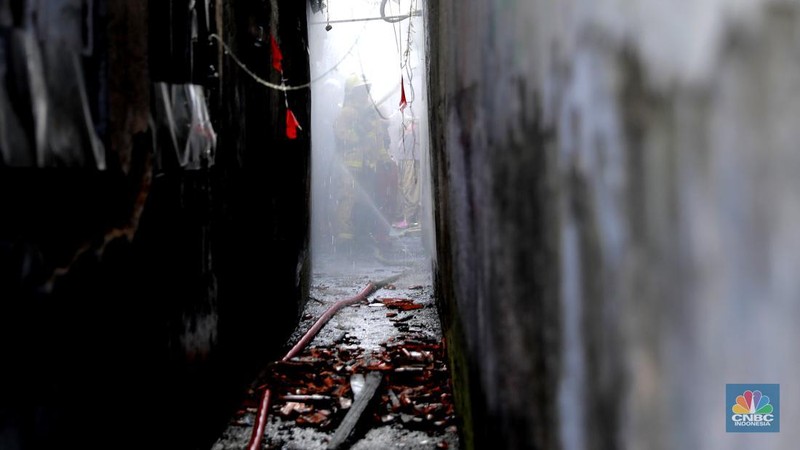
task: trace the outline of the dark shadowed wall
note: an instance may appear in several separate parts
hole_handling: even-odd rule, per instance
[[[57,448],[209,448],[257,371],[278,354],[301,309],[309,273],[308,238],[310,97],[308,90],[291,92],[288,102],[304,129],[295,140],[287,139],[284,94],[257,84],[228,57],[212,33],[219,35],[254,73],[276,84],[281,79],[270,65],[269,29],[273,29],[282,51],[284,75],[298,84],[309,80],[305,3],[277,1],[104,1],[64,0],[45,2],[12,0],[0,4],[0,292],[0,448]],[[213,164],[205,157],[194,167],[182,167],[162,113],[159,82],[171,88],[189,84],[203,88],[217,142]],[[39,78],[47,87],[46,96],[36,94]],[[176,111],[190,107],[176,100]]]

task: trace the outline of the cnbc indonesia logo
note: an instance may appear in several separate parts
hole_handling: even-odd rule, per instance
[[[774,408],[770,403],[770,399],[759,390],[752,391],[747,390],[741,395],[737,396],[736,403],[732,408],[733,415],[732,419],[737,426],[749,425],[760,426],[770,426],[774,418],[773,412]]]
[[[729,416],[727,422],[727,432],[779,432],[779,385],[774,385],[726,385],[727,397],[729,408]],[[734,396],[733,403],[730,402]]]

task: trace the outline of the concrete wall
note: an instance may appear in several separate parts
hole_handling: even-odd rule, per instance
[[[467,442],[481,448],[652,449],[792,448],[800,438],[800,430],[792,426],[798,416],[800,357],[796,344],[800,338],[800,278],[795,273],[800,263],[800,126],[800,8],[796,2],[698,0],[673,2],[445,0],[428,4],[431,123],[438,247],[438,283]],[[725,383],[781,383],[782,431],[775,434],[725,434]]]

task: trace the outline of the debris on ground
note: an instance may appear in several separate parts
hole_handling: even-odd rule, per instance
[[[351,386],[355,399],[353,406],[347,413],[337,429],[328,445],[328,450],[336,450],[343,446],[353,432],[360,421],[362,421],[362,415],[372,401],[383,377],[379,372],[371,372],[366,375],[363,386],[357,390],[352,384],[353,377],[351,377]]]
[[[424,308],[424,305],[417,303],[410,299],[396,298],[381,298],[380,300],[387,308],[391,309],[395,309],[405,311]]]
[[[332,443],[335,433],[358,402],[354,392],[367,373],[376,372],[381,381],[369,406],[360,413],[359,427],[350,440],[353,449],[401,448],[412,449],[458,448],[457,426],[444,343],[433,302],[430,271],[423,262],[419,271],[377,292],[371,303],[358,304],[342,309],[325,326],[303,352],[288,360],[271,364],[253,384],[244,404],[231,420],[229,426],[212,450],[242,449],[249,436],[262,393],[268,386],[273,397],[262,446],[269,449],[325,449]],[[314,266],[324,271],[315,273],[310,295],[318,301],[307,303],[300,323],[289,343],[295,343],[333,302],[351,296],[369,280],[382,279],[398,269],[356,261],[351,272],[337,272],[345,265],[325,262]]]
[[[308,349],[298,357],[272,364],[260,384],[269,387],[277,396],[269,414],[278,414],[285,420],[293,420],[297,426],[312,426],[327,430],[338,426],[354,400],[350,380],[352,375],[375,371],[383,374],[384,382],[378,391],[379,404],[371,419],[374,424],[401,422],[413,429],[428,430],[442,429],[455,423],[454,411],[443,344],[423,336],[409,336],[401,339],[390,339],[383,347],[382,351],[365,355],[361,349],[350,349],[343,347],[317,347]],[[253,391],[247,404],[256,406],[260,393]],[[250,414],[246,409],[238,411],[241,415]]]

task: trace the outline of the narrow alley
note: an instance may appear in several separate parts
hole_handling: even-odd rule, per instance
[[[369,374],[381,374],[382,380],[357,428],[346,442],[354,449],[399,448],[417,449],[434,448],[458,449],[457,428],[446,354],[435,306],[429,256],[422,248],[419,230],[396,238],[396,245],[403,260],[379,262],[372,258],[329,256],[316,263],[310,296],[298,327],[287,342],[294,345],[334,302],[353,296],[370,282],[400,276],[365,300],[344,308],[330,319],[306,349],[297,356],[269,367],[251,386],[247,400],[233,418],[227,430],[214,446],[214,450],[246,448],[251,438],[263,389],[270,388],[277,399],[271,404],[269,422],[264,432],[264,448],[309,449],[338,448],[330,446],[358,399],[358,388]]]
[[[800,1],[782,0],[0,0],[0,450],[99,449],[259,450],[270,449],[791,450],[800,443],[800,326],[800,125]]]

